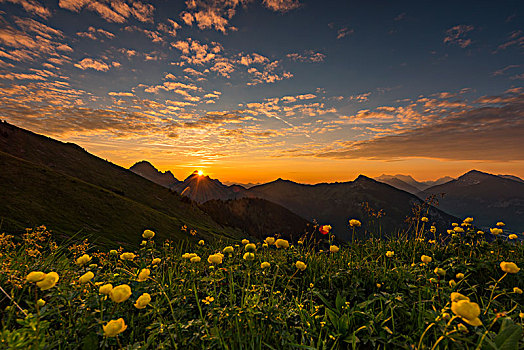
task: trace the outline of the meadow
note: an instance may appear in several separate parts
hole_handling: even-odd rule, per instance
[[[520,268],[524,262],[524,247],[521,237],[504,235],[502,222],[492,228],[495,239],[486,240],[484,233],[477,230],[470,218],[455,224],[446,232],[436,232],[427,218],[420,218],[412,233],[401,233],[389,238],[370,237],[345,243],[338,242],[328,225],[315,226],[314,230],[295,241],[287,241],[278,237],[268,237],[263,241],[201,240],[195,230],[183,227],[189,239],[177,242],[159,240],[151,230],[135,233],[143,238],[141,245],[133,251],[119,247],[93,247],[88,241],[56,243],[51,232],[45,227],[30,229],[22,236],[0,235],[0,264],[1,348],[17,349],[334,349],[524,349],[522,333],[524,322],[524,281]],[[350,233],[359,233],[361,223],[353,219],[348,226]]]

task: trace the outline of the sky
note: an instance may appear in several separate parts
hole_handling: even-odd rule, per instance
[[[181,180],[197,169],[224,182],[257,183],[283,178],[305,183],[348,181],[361,174],[373,177],[385,174],[410,174],[419,180],[435,179],[447,175],[456,177],[472,169],[524,177],[524,1],[401,1],[203,0],[173,1],[167,0],[0,0],[0,118],[23,128],[84,147],[87,151],[125,167],[146,159],[162,171],[169,170]]]

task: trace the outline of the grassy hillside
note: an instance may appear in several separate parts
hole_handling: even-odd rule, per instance
[[[172,216],[109,190],[83,181],[77,178],[60,173],[43,166],[39,166],[4,153],[0,151],[0,182],[2,186],[0,193],[0,216],[6,218],[2,228],[18,230],[46,223],[55,232],[64,235],[71,235],[81,230],[80,238],[88,236],[102,243],[124,244],[140,242],[138,237],[128,233],[149,228],[155,229],[162,238],[181,239],[188,236],[179,229],[185,224],[198,231],[204,236],[210,237],[212,232],[225,233],[217,224],[211,225],[211,220],[206,220],[198,208],[194,208],[194,213],[187,212]],[[167,191],[167,195],[178,196],[168,191]]]

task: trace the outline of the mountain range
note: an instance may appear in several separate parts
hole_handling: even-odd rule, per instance
[[[390,185],[397,188],[413,194],[416,194],[424,190],[433,186],[442,184],[453,180],[453,178],[448,176],[440,178],[436,180],[432,181],[419,181],[415,180],[412,176],[408,175],[403,175],[399,174],[395,175],[388,175],[384,174],[380,176],[375,178],[376,180]]]
[[[169,170],[165,172],[158,171],[152,164],[147,161],[140,161],[131,166],[129,170],[147,179],[160,185],[168,188],[180,182],[174,176]]]

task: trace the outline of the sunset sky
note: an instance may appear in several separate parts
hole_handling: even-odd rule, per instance
[[[434,179],[446,175],[457,176],[471,169],[524,176],[524,1],[394,1],[204,0],[173,1],[165,0],[0,0],[0,118],[16,125],[64,141],[77,143],[92,153],[126,167],[145,159],[161,170],[170,170],[181,180],[197,169],[225,182],[267,182],[279,177],[307,183],[353,180],[359,173],[374,177],[383,174],[411,174],[418,180]]]

